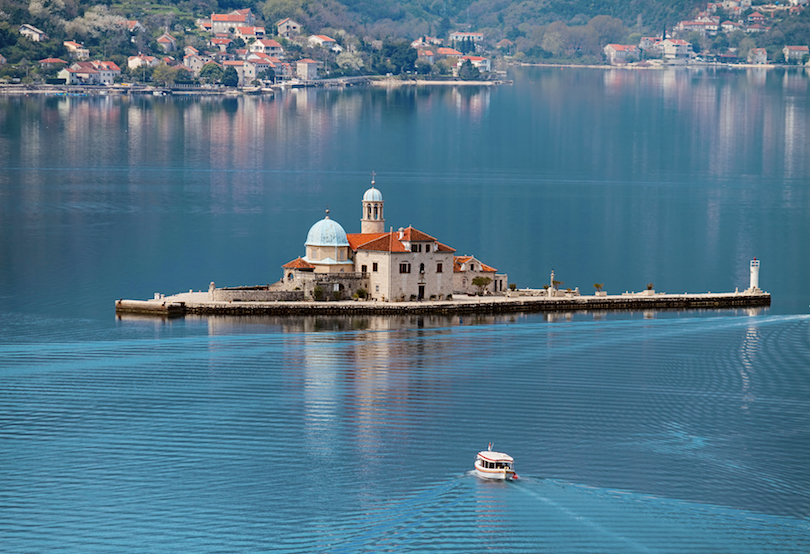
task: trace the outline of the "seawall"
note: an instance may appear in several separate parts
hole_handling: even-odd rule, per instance
[[[225,302],[208,300],[208,293],[188,293],[148,301],[120,300],[115,303],[116,314],[132,313],[165,317],[175,317],[187,314],[243,316],[250,315],[298,316],[313,315],[407,315],[430,314],[491,314],[531,312],[641,310],[723,309],[728,308],[769,306],[771,302],[770,294],[765,292],[730,293],[630,295],[553,297],[466,297],[445,301],[395,302],[349,301],[315,302],[311,301],[243,302],[235,301]]]

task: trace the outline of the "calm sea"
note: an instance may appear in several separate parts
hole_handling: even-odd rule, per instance
[[[510,73],[515,85],[492,88],[296,90],[272,98],[0,97],[0,552],[316,552],[445,551],[542,552],[806,552],[810,550],[810,193],[810,77],[800,70],[692,70],[640,71],[526,68]],[[375,171],[389,227],[413,226],[507,273],[518,286],[541,286],[554,277],[588,294],[598,282],[611,294],[653,286],[663,292],[720,292],[747,288],[749,259],[762,259],[760,283],[774,301],[769,309],[690,312],[598,313],[456,318],[115,318],[112,301],[229,285],[268,283],[281,277],[280,265],[302,254],[307,230],[326,210],[350,232],[359,230],[360,200]],[[489,441],[515,457],[519,482],[485,483],[470,474],[473,458]]]

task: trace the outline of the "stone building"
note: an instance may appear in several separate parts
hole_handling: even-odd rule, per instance
[[[474,294],[479,288],[471,283],[476,276],[490,277],[490,282],[485,288],[487,294],[504,294],[509,278],[471,256],[455,256],[455,249],[440,242],[435,238],[413,227],[385,230],[384,201],[381,192],[373,186],[363,194],[360,233],[346,233],[343,227],[328,214],[309,229],[305,244],[305,255],[283,265],[283,278],[277,285],[278,290],[302,290],[307,298],[344,299],[365,291],[370,299],[379,301],[432,300],[445,300],[453,294]]]

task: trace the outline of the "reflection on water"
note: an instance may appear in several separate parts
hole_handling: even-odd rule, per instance
[[[370,317],[361,328],[320,331],[312,320],[268,324],[263,318],[186,321],[121,321],[122,332],[150,324],[157,337],[0,345],[0,480],[3,484],[1,530],[6,551],[85,550],[88,543],[105,552],[157,549],[208,552],[245,548],[281,551],[423,551],[440,543],[443,550],[661,551],[803,552],[810,544],[804,520],[810,515],[807,442],[809,323],[808,317],[739,316],[592,319],[578,315],[550,323],[538,315],[511,322],[446,325],[438,320],[397,328]],[[470,475],[474,453],[491,441],[515,457],[520,480],[514,483],[489,483]]]

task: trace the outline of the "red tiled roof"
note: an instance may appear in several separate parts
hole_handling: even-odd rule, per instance
[[[452,48],[443,47],[438,49],[437,51],[439,55],[447,55],[458,56],[462,55],[462,53]]]
[[[299,257],[294,260],[283,265],[282,268],[287,269],[292,269],[311,270],[315,269],[315,266],[307,262],[300,257]]]
[[[67,62],[58,58],[47,58],[39,61],[40,64],[54,64],[59,63],[66,64]]]
[[[411,242],[428,241],[435,241],[435,238],[410,226],[406,229],[404,229],[403,236],[403,240]]]
[[[257,41],[259,43],[266,47],[279,48],[281,47],[280,43],[272,39],[262,39]]]
[[[784,48],[786,48],[790,51],[810,51],[810,47],[809,49],[808,46],[787,46]]]
[[[353,250],[365,250],[395,252],[409,252],[397,238],[395,232],[389,232],[380,234],[375,233],[365,234],[347,234],[347,237]]]
[[[240,22],[244,23],[246,20],[246,15],[228,14],[212,14],[212,22],[216,21],[225,22]]]
[[[454,256],[454,272],[462,272],[462,264],[466,263],[473,259],[473,256]],[[481,271],[486,272],[497,272],[496,269],[481,262],[479,262],[481,265]]]
[[[611,44],[610,44],[606,46],[608,46],[612,48],[616,51],[634,51],[638,48],[634,45]]]
[[[438,251],[453,252],[457,251],[453,248],[437,241],[437,247]]]

